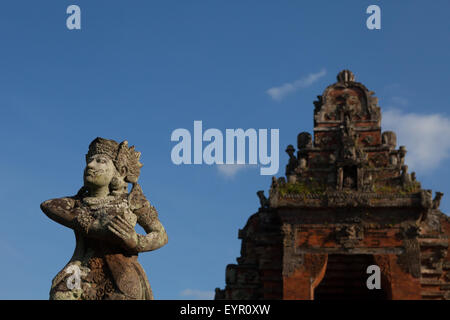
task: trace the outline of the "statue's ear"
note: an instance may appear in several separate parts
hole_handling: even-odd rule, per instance
[[[119,172],[122,177],[123,177],[127,176],[128,172],[128,168],[125,166],[123,166],[121,167]]]

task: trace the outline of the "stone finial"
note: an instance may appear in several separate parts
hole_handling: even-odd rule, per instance
[[[389,147],[391,150],[395,149],[397,141],[396,135],[395,132],[391,131],[386,131],[382,133],[382,144],[389,146]]]
[[[312,147],[312,137],[310,133],[306,132],[303,132],[299,134],[297,138],[297,143],[298,149],[308,148]]]
[[[398,153],[399,154],[400,162],[400,166],[403,166],[404,164],[405,158],[407,151],[405,146],[400,146]]]
[[[436,192],[435,197],[433,200],[433,206],[432,204],[433,209],[439,209],[440,203],[441,200],[444,194],[441,192]]]
[[[269,206],[269,201],[264,194],[264,191],[261,190],[257,192],[257,195],[260,201],[261,208],[268,208]]]
[[[342,70],[337,76],[337,78],[338,82],[343,83],[353,82],[355,81],[355,77],[353,73],[349,70]]]
[[[287,149],[284,151],[289,155],[290,159],[295,158],[294,154],[295,152],[295,147],[294,149],[293,145],[288,145]]]
[[[226,295],[225,294],[225,290],[221,290],[220,288],[215,288],[215,300],[225,300]]]

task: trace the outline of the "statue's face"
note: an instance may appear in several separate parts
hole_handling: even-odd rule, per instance
[[[88,159],[86,167],[84,171],[84,182],[86,186],[103,187],[109,185],[112,179],[116,173],[116,169],[113,162],[107,155],[97,154]]]

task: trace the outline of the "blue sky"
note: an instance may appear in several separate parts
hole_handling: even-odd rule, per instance
[[[450,4],[447,0],[423,1],[227,1],[119,1],[47,0],[43,1],[3,0],[0,5],[0,132],[1,136],[0,171],[3,180],[0,186],[0,249],[2,253],[0,268],[0,299],[47,299],[51,280],[72,256],[75,241],[72,231],[48,219],[39,209],[39,204],[47,199],[75,194],[81,185],[84,156],[91,140],[98,136],[122,141],[126,139],[142,153],[143,166],[140,183],[149,200],[155,205],[169,236],[169,244],[156,251],[140,255],[140,261],[146,271],[157,299],[210,298],[215,287],[224,287],[226,264],[235,263],[241,248],[236,232],[258,208],[257,190],[269,190],[271,177],[259,175],[259,169],[254,167],[225,171],[208,165],[175,166],[171,161],[171,132],[179,127],[193,130],[193,120],[202,120],[204,128],[255,128],[280,129],[280,177],[288,158],[283,151],[288,144],[295,144],[297,133],[313,129],[313,101],[343,68],[351,69],[358,80],[375,92],[383,112],[382,130],[396,130],[399,144],[408,148],[407,162],[424,188],[445,192],[440,209],[449,213],[450,99],[447,92],[450,81],[450,23],[448,19]],[[82,12],[82,30],[70,32],[66,27],[66,7],[78,4]],[[381,5],[382,30],[369,31],[366,27],[366,9],[371,4]],[[275,100],[268,92],[290,83],[295,88]]]

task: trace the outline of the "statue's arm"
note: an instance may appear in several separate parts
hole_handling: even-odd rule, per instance
[[[75,200],[72,198],[60,198],[48,200],[40,204],[41,209],[48,217],[56,222],[65,226],[69,228],[74,229],[76,225],[76,214],[73,210],[75,205]]]
[[[48,200],[41,204],[41,210],[51,219],[67,227],[80,232],[87,236],[100,239],[109,239],[109,235],[100,224],[98,220],[94,220],[87,211],[77,206],[75,198],[69,197],[65,198],[61,198]]]
[[[144,205],[140,208],[134,211],[138,218],[137,223],[143,228],[147,234],[143,235],[138,234],[138,238],[137,251],[142,252],[155,250],[165,245],[168,241],[168,237],[166,231],[161,223],[158,218],[158,214],[155,208],[151,206],[149,202],[145,200]]]

